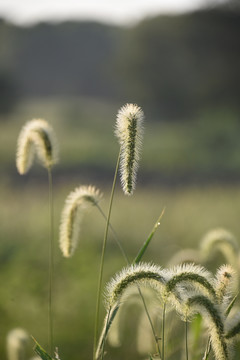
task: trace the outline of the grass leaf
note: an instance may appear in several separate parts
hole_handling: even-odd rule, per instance
[[[32,336],[32,340],[33,339],[35,343],[34,350],[39,357],[43,360],[54,360],[40,345]]]
[[[140,262],[147,248],[155,233],[157,229],[160,225],[160,221],[165,212],[165,208],[164,208],[161,213],[151,232],[141,248],[138,253],[133,263],[136,264]]]

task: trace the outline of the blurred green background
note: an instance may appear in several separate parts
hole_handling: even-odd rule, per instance
[[[147,19],[131,27],[119,27],[90,22],[44,23],[28,27],[20,27],[0,20],[0,195],[1,230],[0,235],[0,359],[6,359],[5,340],[8,331],[15,327],[22,327],[29,331],[43,346],[47,346],[48,254],[48,188],[46,171],[36,163],[26,176],[18,176],[15,165],[16,141],[21,128],[27,120],[41,117],[49,121],[55,129],[60,146],[60,163],[54,168],[55,258],[54,301],[55,341],[59,348],[61,359],[77,360],[90,358],[92,353],[94,315],[100,251],[104,230],[104,221],[95,208],[84,219],[78,248],[72,259],[63,259],[58,248],[58,231],[60,215],[66,195],[78,185],[91,184],[100,188],[105,195],[101,205],[106,213],[119,145],[113,135],[117,110],[126,102],[135,102],[143,108],[146,117],[143,150],[136,191],[132,198],[124,197],[118,182],[111,220],[130,258],[134,257],[164,207],[167,207],[159,229],[144,259],[165,266],[175,252],[186,247],[196,248],[205,232],[217,226],[225,227],[239,237],[240,189],[239,185],[240,171],[240,98],[240,13],[238,9],[222,6],[181,15],[161,16]],[[113,274],[125,265],[110,234],[107,249],[104,281],[108,281]],[[137,358],[134,339],[120,350],[109,350],[109,358]]]

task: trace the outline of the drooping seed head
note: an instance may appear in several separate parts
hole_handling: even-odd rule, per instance
[[[17,146],[16,165],[19,173],[23,174],[27,173],[31,166],[36,155],[44,167],[49,168],[53,166],[58,160],[58,147],[55,135],[52,128],[48,123],[48,122],[42,119],[35,119],[26,123],[22,129],[18,137]]]
[[[194,290],[204,294],[209,297],[215,299],[216,295],[214,287],[214,283],[213,279],[211,275],[207,270],[202,267],[198,265],[192,264],[184,264],[182,265],[176,266],[170,269],[172,275],[166,284],[166,289],[165,287],[166,295],[164,296],[168,297],[171,296],[174,291],[180,286],[184,289]]]
[[[193,263],[198,264],[200,260],[199,257],[199,252],[198,250],[190,249],[183,249],[185,250],[181,250],[175,254],[173,256],[169,261],[168,264],[168,266],[173,266],[188,263]]]
[[[165,273],[159,266],[144,263],[140,263],[135,265],[132,265],[124,269],[118,274],[107,284],[106,293],[106,304],[107,308],[111,307],[115,304],[120,302],[125,291],[129,287],[134,284],[143,284],[152,288],[158,292],[161,293],[166,281],[165,277]]]
[[[222,265],[218,270],[216,274],[215,281],[215,289],[217,297],[218,303],[221,304],[226,308],[231,300],[232,290],[233,284],[234,286],[234,280],[236,284],[236,274],[232,267],[229,265]]]
[[[240,310],[239,308],[228,318],[227,319],[226,323],[225,338],[228,340],[233,341],[231,340],[236,340],[236,336],[237,337],[239,338],[240,334]]]
[[[144,116],[143,112],[141,108],[134,104],[125,104],[119,111],[117,115],[117,119],[116,123],[115,134],[119,140],[120,148],[120,167],[121,181],[123,190],[126,195],[132,195],[135,188],[137,173],[139,163],[143,134],[143,126]]]
[[[20,328],[17,328],[10,331],[7,336],[7,348],[8,360],[25,360],[26,352],[26,348],[29,340],[29,336],[25,330]]]
[[[60,228],[60,248],[63,254],[63,256],[68,257],[72,256],[76,248],[79,236],[81,220],[84,213],[88,208],[92,206],[96,206],[101,199],[102,195],[99,190],[92,186],[80,186],[70,193],[67,198],[62,212]]]
[[[211,301],[208,297],[201,295],[197,295],[189,298],[187,302],[187,306],[193,310],[200,313],[205,321],[208,327],[209,335],[211,339],[211,343],[215,356],[216,360],[229,360],[229,353],[227,345],[224,336],[224,328],[223,315],[220,310],[220,308]]]
[[[219,250],[226,259],[228,263],[232,265],[235,269],[238,265],[238,261],[239,247],[238,243],[232,233],[227,230],[220,228],[212,230],[207,233],[202,240],[200,245],[202,254],[204,260],[210,258],[214,251]]]

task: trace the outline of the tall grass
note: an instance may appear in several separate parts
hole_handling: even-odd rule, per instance
[[[233,315],[237,309],[236,305],[239,277],[239,260],[240,254],[237,241],[231,233],[223,229],[215,230],[207,235],[200,243],[198,249],[191,249],[187,257],[175,256],[174,260],[175,266],[162,267],[146,262],[141,262],[157,228],[160,224],[161,215],[145,242],[136,249],[133,261],[129,261],[130,256],[125,253],[118,234],[111,224],[111,215],[114,204],[114,197],[117,180],[117,175],[120,167],[121,182],[124,194],[132,195],[135,188],[143,132],[142,128],[143,112],[137,105],[127,104],[118,112],[116,133],[121,147],[116,166],[107,214],[103,212],[99,205],[100,193],[95,187],[80,187],[68,196],[63,211],[60,234],[60,246],[64,256],[71,257],[76,248],[79,237],[82,214],[89,205],[95,205],[103,216],[105,224],[99,273],[93,353],[93,359],[99,360],[109,356],[108,336],[117,317],[122,314],[121,309],[137,294],[143,305],[142,309],[150,324],[153,342],[150,353],[144,355],[150,359],[170,360],[175,356],[182,356],[187,360],[196,358],[190,339],[194,336],[199,342],[199,352],[202,358],[207,360],[210,355],[219,360],[230,360],[233,355],[233,344],[240,332],[239,316]],[[45,129],[42,122],[40,127],[36,129],[36,124],[27,125],[20,136],[17,154],[17,165],[20,173],[25,173],[30,167],[36,153],[43,165],[47,168],[49,177],[50,230],[49,275],[49,348],[50,355],[35,341],[35,350],[42,360],[62,359],[60,346],[60,354],[54,353],[53,322],[52,318],[53,246],[53,206],[51,168],[56,161],[56,156],[50,157],[55,146],[51,140],[52,130]],[[114,276],[105,289],[105,297],[106,313],[101,332],[99,337],[99,325],[105,255],[108,243],[109,229],[113,234],[127,263],[126,267]],[[213,253],[220,250],[230,264],[223,266],[211,272],[206,268]],[[171,339],[170,334],[172,321],[176,322],[176,330],[181,320],[184,325],[184,331],[180,330],[174,344],[170,347]],[[203,319],[199,326],[201,331],[197,333],[191,323]],[[150,288],[152,295],[146,299],[144,294],[145,288]],[[199,265],[195,264],[190,260],[192,256],[199,259]],[[151,311],[151,303],[154,299],[156,311]],[[137,333],[137,328],[133,327],[133,331]],[[127,228],[127,235],[132,229]]]

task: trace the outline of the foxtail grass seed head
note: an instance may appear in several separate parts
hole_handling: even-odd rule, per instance
[[[168,265],[169,267],[177,265],[189,263],[193,263],[198,264],[200,260],[199,255],[199,251],[197,250],[191,249],[186,248],[188,249],[181,250],[173,255],[171,259],[169,260]]]
[[[238,243],[236,239],[232,233],[225,229],[219,228],[210,231],[205,235],[200,244],[203,260],[209,259],[216,250],[220,251],[230,265],[231,264],[234,268],[238,268],[238,261],[239,247]]]
[[[29,341],[29,336],[27,332],[23,329],[19,328],[15,328],[8,333],[7,338],[7,350],[8,360],[25,360],[26,358],[26,348]]]
[[[190,291],[188,290],[193,290],[200,293],[203,293],[213,299],[216,299],[216,293],[214,287],[214,283],[213,278],[210,273],[201,266],[193,264],[185,264],[176,266],[171,269],[170,270],[172,274],[171,278],[169,280],[166,285],[166,297],[170,296],[179,286],[184,289]]]
[[[79,236],[81,221],[83,215],[88,208],[95,205],[96,206],[101,199],[102,195],[98,189],[93,186],[80,186],[70,193],[67,198],[62,212],[60,228],[60,248],[62,252],[64,257],[71,257],[73,254],[76,248]]]
[[[231,316],[227,318],[226,325],[226,329],[225,338],[228,340],[233,341],[231,340],[236,340],[237,336],[239,339],[240,333],[240,309],[238,308]]]
[[[226,308],[230,302],[232,297],[233,289],[232,289],[235,284],[236,287],[236,274],[232,267],[229,265],[222,265],[218,270],[216,274],[215,281],[215,289],[217,297],[218,303],[224,305]]]
[[[220,310],[219,307],[214,304],[208,297],[201,295],[197,295],[189,298],[186,304],[193,310],[200,313],[205,321],[207,325],[209,331],[209,335],[211,339],[211,343],[214,353],[216,360],[229,360],[229,352],[226,341],[224,337],[224,328],[223,315]]]
[[[155,265],[144,263],[138,263],[140,264],[130,266],[124,269],[111,280],[107,285],[105,297],[106,299],[106,307],[108,308],[113,306],[117,303],[121,302],[123,294],[131,285],[138,284],[142,284],[148,286],[157,292],[161,294],[162,290],[165,286],[166,281],[165,276],[165,272],[159,267]]]
[[[36,154],[41,163],[45,168],[51,168],[58,160],[58,146],[57,142],[56,137],[52,128],[48,123],[48,122],[42,119],[35,119],[26,123],[22,129],[20,133],[18,138],[17,145],[16,164],[18,171],[21,175],[27,173],[32,165],[35,156]]]
[[[120,146],[120,170],[121,182],[123,190],[126,195],[132,195],[135,188],[138,167],[139,165],[140,156],[143,134],[143,126],[144,116],[143,112],[141,108],[134,104],[125,104],[119,111],[117,115],[115,134],[117,136]]]

